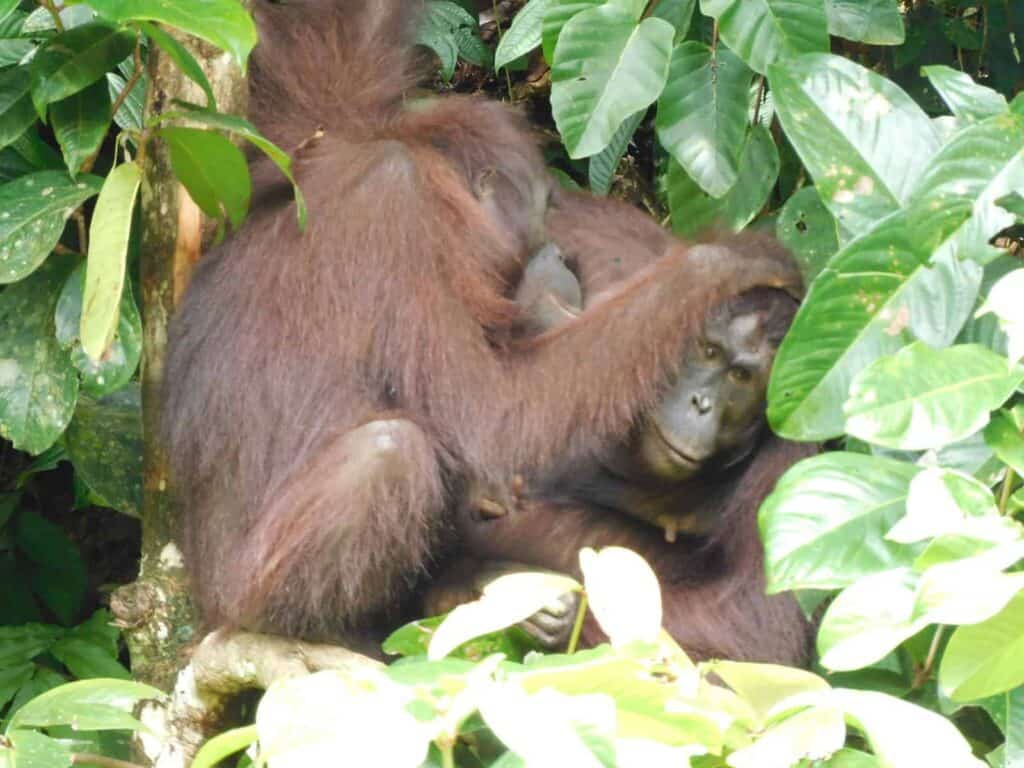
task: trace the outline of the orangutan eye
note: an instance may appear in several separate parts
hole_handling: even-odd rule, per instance
[[[728,375],[737,383],[745,383],[750,381],[752,377],[751,373],[748,369],[740,367],[731,367]]]
[[[705,343],[703,349],[703,354],[705,359],[711,361],[718,360],[722,355],[722,349],[716,345],[709,343]]]

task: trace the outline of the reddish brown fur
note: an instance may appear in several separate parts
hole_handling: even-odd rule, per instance
[[[460,532],[467,554],[485,560],[508,560],[579,576],[578,551],[584,547],[625,546],[641,554],[651,564],[661,584],[665,629],[695,659],[723,658],[804,666],[808,663],[813,630],[791,594],[766,596],[762,545],[758,534],[757,515],[761,503],[785,470],[817,449],[768,436],[749,463],[712,494],[688,494],[681,488],[680,503],[713,509],[718,525],[710,536],[667,543],[660,529],[596,506],[587,505],[551,489],[539,498],[525,500],[501,519],[478,521],[467,512],[460,516]],[[584,629],[583,643],[592,645],[604,639],[597,625],[589,621]]]
[[[294,170],[310,206],[309,230],[300,235],[290,201],[264,165],[253,173],[260,186],[246,227],[200,263],[172,329],[167,367],[165,428],[183,515],[184,545],[205,621],[310,636],[334,635],[365,624],[398,601],[431,561],[450,491],[469,475],[502,482],[510,475],[591,452],[626,433],[636,414],[651,406],[709,307],[746,287],[796,278],[773,250],[749,258],[725,245],[691,249],[676,245],[574,323],[546,335],[524,350],[505,347],[517,310],[507,297],[533,245],[529,213],[545,188],[543,163],[521,118],[497,104],[455,98],[403,111],[400,96],[410,70],[408,49],[399,36],[409,17],[401,0],[294,1],[258,10],[264,38],[253,62],[255,118],[263,131],[289,148],[302,145]],[[501,210],[521,212],[496,220],[473,192],[479,175],[494,168],[503,174]],[[635,223],[625,206],[593,202],[621,213],[599,217],[609,242],[626,248]],[[402,439],[382,445],[355,428],[388,419]],[[323,138],[307,141],[322,126]]]

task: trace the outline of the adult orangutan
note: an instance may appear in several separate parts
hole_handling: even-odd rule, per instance
[[[254,119],[266,136],[295,151],[295,173],[310,207],[310,227],[298,232],[288,188],[276,182],[265,163],[253,169],[257,190],[246,227],[200,262],[170,332],[164,426],[182,512],[185,553],[204,622],[314,638],[345,638],[350,644],[389,616],[432,562],[453,503],[468,480],[500,485],[519,472],[532,473],[597,452],[626,436],[636,417],[652,410],[711,307],[754,286],[787,284],[793,277],[790,263],[773,250],[751,255],[722,242],[692,247],[670,240],[645,267],[612,287],[601,301],[527,348],[511,344],[522,315],[510,294],[533,250],[573,222],[548,218],[549,236],[540,231],[550,187],[542,159],[522,118],[501,104],[459,97],[407,104],[402,97],[416,73],[407,30],[416,1],[294,0],[280,6],[261,0],[256,9],[262,37],[252,63]],[[601,226],[605,242],[630,246],[635,218],[622,204]]]

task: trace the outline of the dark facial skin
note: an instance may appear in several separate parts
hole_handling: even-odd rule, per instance
[[[690,345],[681,372],[656,409],[645,418],[628,443],[617,449],[606,465],[612,473],[637,480],[644,479],[654,482],[676,483],[693,477],[714,457],[717,469],[724,469],[741,460],[750,453],[763,420],[767,384],[775,349],[766,336],[761,318],[756,314],[733,316],[721,310],[707,320],[703,337]]]

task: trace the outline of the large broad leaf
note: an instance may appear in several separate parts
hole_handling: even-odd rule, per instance
[[[790,197],[780,213],[776,227],[776,236],[791,252],[799,264],[805,282],[808,286],[838,249],[838,236],[835,219],[824,205],[815,187],[811,186],[802,188]]]
[[[1019,300],[1024,293],[1024,269],[1016,269],[1000,277],[990,289],[984,303],[975,315],[979,319],[991,314],[995,316],[999,332],[1002,334],[1005,344],[991,345],[994,349],[1005,352],[1012,361],[1019,361],[1024,355],[1024,304]]]
[[[96,397],[117,391],[131,379],[137,368],[141,356],[142,338],[142,325],[132,292],[130,281],[126,279],[120,302],[117,327],[114,339],[108,351],[98,360],[93,360],[84,352],[79,335],[81,320],[86,266],[83,262],[75,269],[66,282],[57,305],[56,314],[56,335],[63,348],[70,349],[72,362],[81,374],[82,391]]]
[[[305,227],[307,215],[305,200],[292,172],[292,160],[286,152],[260,134],[253,124],[243,118],[206,109],[199,109],[191,105],[183,105],[187,107],[187,112],[164,113],[165,119],[183,117],[190,121],[213,128],[230,132],[246,140],[262,151],[279,169],[292,184],[298,222],[300,229]]]
[[[17,711],[11,719],[8,727],[52,727],[64,725],[72,726],[79,730],[103,730],[138,729],[141,725],[131,714],[134,707],[141,700],[163,698],[163,692],[150,686],[127,680],[98,679],[73,682],[54,689],[36,698]]]
[[[701,11],[718,20],[720,36],[750,67],[763,75],[772,63],[778,60],[784,61],[800,54],[829,51],[828,26],[824,0],[701,0]]]
[[[251,17],[238,0],[162,0],[158,2],[146,0],[89,0],[89,5],[104,18],[121,23],[137,20],[160,22],[206,40],[231,54],[244,69],[247,58],[257,39],[256,29]]]
[[[810,54],[772,66],[769,75],[777,113],[792,143],[814,179],[823,201],[844,228],[857,235],[868,231],[871,226],[906,203],[930,160],[939,148],[939,137],[925,112],[893,82],[845,58],[824,54]]]
[[[992,89],[978,84],[966,73],[944,65],[933,65],[922,68],[922,73],[926,76],[950,109],[957,118],[973,122],[1007,112],[1009,108],[1005,96]]]
[[[958,133],[933,160],[921,179],[909,205],[914,236],[927,248],[954,250],[960,258],[971,258],[984,263],[999,255],[1000,251],[988,245],[988,241],[998,232],[1014,223],[1014,216],[998,204],[1006,195],[1024,190],[1024,116],[1006,113],[985,120]]]
[[[251,179],[247,163],[242,152],[226,138],[214,132],[189,127],[167,127],[160,130],[160,134],[168,144],[173,171],[198,206],[210,217],[220,220],[225,214],[236,230],[245,218],[251,197]]]
[[[963,702],[978,699],[1012,689],[1024,683],[1024,595],[1018,594],[1001,613],[982,623],[958,628],[953,634],[945,651],[939,670],[939,685],[944,694],[955,701]]]
[[[0,435],[13,442],[15,447],[30,453],[40,453],[55,442],[70,421],[78,395],[78,378],[66,351],[62,349],[55,336],[54,313],[57,300],[70,266],[61,260],[52,260],[34,274],[0,293],[0,326],[4,329],[0,337]]]
[[[76,471],[91,489],[110,507],[126,515],[138,517],[142,500],[142,434],[141,397],[137,385],[133,385],[100,400],[83,397],[80,401],[66,435],[68,453]]]
[[[494,63],[495,69],[500,68],[528,53],[541,44],[544,17],[553,0],[529,0],[516,15],[512,24],[502,37],[496,50]]]
[[[553,62],[555,48],[562,30],[567,22],[576,15],[588,9],[603,5],[606,0],[550,0],[543,16],[542,34],[543,54],[548,63]]]
[[[108,82],[104,77],[81,91],[51,106],[51,121],[55,135],[63,153],[69,171],[73,177],[87,160],[98,152],[109,127],[111,116],[111,106]]]
[[[588,166],[588,178],[591,191],[599,195],[607,195],[613,182],[615,173],[621,160],[625,154],[636,131],[646,114],[646,110],[641,110],[629,118],[619,127],[608,146],[598,154],[591,157]]]
[[[135,200],[142,180],[142,168],[134,162],[127,162],[117,167],[108,174],[97,201],[90,227],[89,250],[87,261],[80,330],[82,348],[94,362],[98,362],[110,348],[118,326],[121,303],[124,289],[128,246]]]
[[[29,583],[32,590],[61,623],[67,625],[71,624],[78,618],[85,596],[88,583],[86,568],[77,546],[70,540],[62,528],[33,512],[22,510],[18,518],[15,538],[17,547],[29,563]]]
[[[826,0],[829,33],[850,40],[876,45],[901,45],[905,39],[905,31],[903,19],[898,0]]]
[[[951,343],[972,311],[983,271],[975,262],[962,262],[949,255],[929,264],[929,254],[909,232],[907,213],[899,213],[885,220],[871,232],[840,251],[816,279],[776,357],[768,392],[768,415],[773,428],[783,436],[805,440],[821,440],[843,434],[845,422],[842,406],[848,398],[850,383],[863,368],[884,355],[895,353],[915,337],[939,348]]]
[[[68,97],[84,89],[101,78],[132,52],[136,42],[136,34],[110,25],[94,22],[70,29],[55,36],[39,49],[31,63],[32,84],[31,97],[38,114],[43,117],[48,104]]]
[[[972,755],[970,745],[950,720],[921,706],[879,692],[844,689],[837,689],[830,694],[830,703],[842,709],[850,720],[864,733],[881,766],[942,766],[946,768],[985,768],[986,764]]]
[[[993,416],[991,421],[984,431],[985,442],[990,446],[1001,461],[1018,473],[1018,475],[1024,477],[1024,437],[1021,427],[1010,411],[1001,411]]]
[[[12,67],[0,72],[0,148],[5,147],[20,137],[36,120],[36,116],[29,93],[31,85],[31,77],[26,67]]]
[[[654,102],[662,92],[667,76],[675,28],[662,19],[648,18],[638,23],[630,14],[612,5],[583,11],[566,24],[559,37],[551,72],[552,85],[551,102],[556,122],[570,156],[576,158],[592,156],[608,146],[620,125],[630,116]]]
[[[679,165],[673,162],[670,166],[667,183],[673,230],[684,236],[695,236],[714,226],[739,231],[755,218],[764,206],[778,177],[780,162],[778,151],[768,130],[760,125],[752,128],[741,152],[738,182],[720,199],[712,198],[693,181]]]
[[[764,543],[769,592],[813,588],[831,589],[845,586],[867,575],[913,562],[914,549],[886,539],[886,533],[903,515],[910,482],[921,469],[911,464],[854,453],[829,453],[803,461],[788,471],[761,507],[758,519]]]
[[[664,19],[673,25],[676,31],[675,39],[677,43],[685,39],[692,24],[693,13],[697,3],[696,0],[661,0],[652,8],[651,15]]]
[[[701,188],[714,198],[720,198],[734,186],[738,177],[739,157],[747,124],[748,94],[752,73],[735,54],[723,47],[713,50],[704,44],[690,41],[681,44],[673,51],[668,79],[659,102],[656,124],[659,138],[665,147]]]
[[[990,412],[1002,405],[1024,379],[1024,367],[1015,366],[1005,358],[977,345],[959,345],[937,351],[918,341],[895,355],[881,359],[862,371],[852,383],[849,400],[844,406],[847,433],[876,444],[903,450],[926,450],[940,447],[964,438],[988,424]]]
[[[84,176],[73,182],[64,171],[42,171],[21,177],[0,187],[0,284],[15,282],[30,274],[44,261],[57,243],[64,229],[65,222],[79,205],[99,191],[102,180],[94,176]]]

